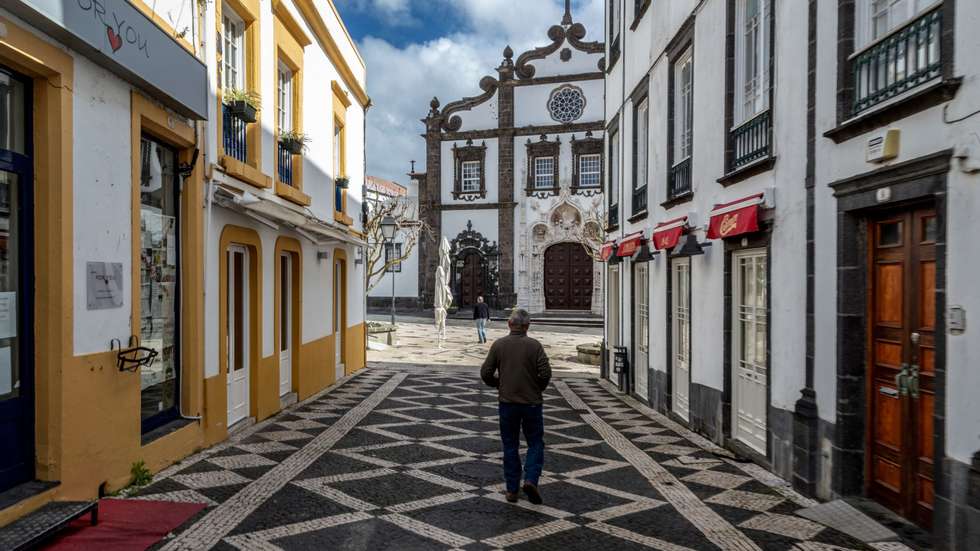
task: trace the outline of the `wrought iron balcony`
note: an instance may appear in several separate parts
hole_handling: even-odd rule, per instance
[[[941,40],[942,5],[925,13],[905,26],[894,31],[857,54],[852,58],[855,92],[853,111],[856,114],[941,75],[942,63]]]
[[[281,143],[277,143],[277,157],[278,177],[280,182],[292,186],[293,184],[293,159],[294,155]]]
[[[755,161],[769,157],[771,153],[772,133],[771,111],[767,109],[734,129],[730,130],[730,137],[732,149],[729,171],[734,171]]]
[[[643,212],[647,210],[647,185],[642,185],[642,186],[633,190],[632,195],[632,216]]]
[[[692,191],[692,169],[691,158],[689,157],[678,163],[671,168],[669,173],[668,198],[671,199],[684,195]]]
[[[247,142],[246,138],[247,130],[247,123],[230,113],[229,107],[223,104],[223,145],[225,154],[242,162],[246,162],[247,156]]]

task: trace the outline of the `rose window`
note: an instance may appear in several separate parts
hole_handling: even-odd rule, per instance
[[[548,108],[552,118],[556,121],[563,123],[569,123],[578,120],[583,114],[586,103],[585,97],[580,89],[574,86],[566,85],[555,90],[551,95],[548,102]]]

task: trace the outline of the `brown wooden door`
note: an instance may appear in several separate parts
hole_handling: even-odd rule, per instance
[[[582,246],[576,243],[561,243],[549,247],[545,253],[545,287],[546,309],[553,310],[591,310],[593,277],[593,262]]]
[[[870,258],[870,298],[869,425],[869,495],[904,516],[925,527],[931,526],[933,499],[933,424],[935,391],[934,376],[936,266],[935,262],[936,216],[932,209],[918,209],[888,215],[869,221]]]
[[[480,254],[472,253],[465,256],[463,262],[463,266],[460,272],[460,298],[461,306],[471,306],[476,304],[476,300],[478,296],[484,296],[483,283],[483,272]]]

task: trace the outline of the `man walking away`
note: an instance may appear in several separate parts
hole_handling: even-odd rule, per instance
[[[487,343],[486,332],[486,324],[490,317],[490,310],[487,304],[485,304],[483,297],[479,296],[473,312],[473,319],[475,320],[478,334],[478,341],[481,343]]]
[[[528,312],[522,309],[515,309],[508,322],[510,334],[494,342],[481,369],[481,377],[487,385],[498,389],[500,433],[504,451],[504,465],[507,502],[517,502],[522,470],[519,453],[520,435],[522,429],[527,443],[527,453],[523,470],[524,482],[523,489],[529,501],[534,504],[539,504],[543,501],[537,488],[543,465],[543,393],[552,377],[549,360],[541,344],[536,340],[526,335],[531,321]]]

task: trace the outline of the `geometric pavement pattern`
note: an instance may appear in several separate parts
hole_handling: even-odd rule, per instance
[[[651,549],[683,551],[692,549],[834,551],[882,549],[795,515],[795,510],[814,504],[759,467],[733,461],[723,450],[631,399],[615,396],[598,379],[556,378],[545,394],[545,463],[540,485],[545,504],[505,503],[495,390],[486,388],[475,373],[368,368],[329,390],[164,471],[132,498],[203,503],[208,506],[154,548],[167,550],[216,549],[337,549],[406,550],[418,549],[615,550]],[[899,543],[886,548],[905,549]]]

